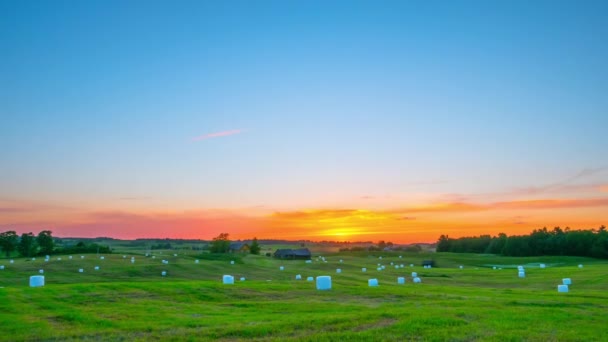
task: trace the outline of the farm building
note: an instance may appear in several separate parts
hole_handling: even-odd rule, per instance
[[[289,259],[310,259],[312,255],[311,254],[310,250],[307,248],[304,248],[300,249],[277,249],[274,254],[275,259],[276,258]]]
[[[237,243],[231,243],[229,247],[229,251],[232,253],[246,253],[250,251],[250,248],[248,244],[246,243],[239,242]]]
[[[422,262],[422,266],[426,266],[435,267],[435,263],[434,260],[425,260]]]

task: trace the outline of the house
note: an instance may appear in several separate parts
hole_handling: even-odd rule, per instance
[[[435,262],[432,260],[425,260],[422,262],[422,266],[426,266],[435,267]]]
[[[274,254],[275,259],[276,258],[287,259],[311,259],[312,256],[310,250],[307,248],[302,248],[300,249],[277,249]]]
[[[229,247],[229,252],[234,253],[246,253],[250,251],[250,248],[248,244],[243,242],[238,242],[234,243],[231,243]]]

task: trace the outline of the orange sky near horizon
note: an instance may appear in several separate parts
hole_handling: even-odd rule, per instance
[[[423,205],[412,205],[388,209],[327,208],[277,211],[265,208],[192,210],[188,211],[114,210],[95,211],[72,207],[61,207],[48,204],[22,202],[10,204],[4,200],[0,226],[0,230],[15,230],[19,233],[49,229],[56,237],[110,237],[122,239],[131,239],[147,237],[160,238],[210,239],[225,231],[233,239],[250,239],[254,237],[261,239],[356,241],[390,241],[396,243],[435,242],[442,233],[454,237],[488,234],[494,235],[503,232],[509,235],[526,234],[537,228],[558,226],[579,229],[597,228],[608,223],[608,197],[593,197],[580,199],[550,199],[516,200],[486,203],[478,202],[435,202]]]

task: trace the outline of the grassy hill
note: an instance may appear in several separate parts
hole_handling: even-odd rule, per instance
[[[289,261],[251,255],[229,255],[212,259],[197,252],[152,251],[155,259],[131,250],[131,254],[110,254],[102,260],[96,255],[74,255],[71,260],[66,256],[54,256],[46,263],[43,258],[31,259],[0,260],[5,269],[0,271],[0,306],[1,340],[142,340],[283,340],[287,339],[317,341],[370,340],[436,340],[441,341],[504,340],[603,340],[608,322],[608,262],[594,259],[564,257],[510,258],[491,255],[475,255],[440,253],[418,254],[379,252],[373,255],[366,253],[338,253],[325,255],[327,262],[317,261],[307,265],[303,260]],[[333,287],[331,291],[317,291],[313,282],[306,282],[306,276],[332,275]],[[29,288],[29,275],[37,275],[40,269],[44,270],[46,287]],[[556,288],[566,276],[573,280],[569,293],[558,293]],[[426,270],[419,265],[424,259],[434,259],[439,267]],[[222,274],[235,275],[235,285],[222,285]],[[526,278],[517,278],[516,265],[526,266]],[[371,289],[367,284],[369,278],[377,278],[380,286]],[[422,284],[412,284],[412,270],[422,278]],[[397,285],[397,276],[406,276],[406,285]],[[378,262],[387,268],[377,272]],[[538,263],[546,263],[547,269],[538,268]],[[295,274],[301,274],[304,280],[295,280]],[[394,268],[402,263],[406,268]]]

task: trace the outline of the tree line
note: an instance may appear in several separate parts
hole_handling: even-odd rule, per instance
[[[111,253],[111,249],[107,246],[103,246],[93,243],[87,244],[82,241],[72,246],[65,246],[57,247],[56,240],[52,235],[51,230],[44,230],[35,235],[30,232],[19,235],[14,231],[7,231],[0,233],[0,250],[8,257],[16,251],[20,256],[27,257],[32,257],[38,255],[48,255],[56,253],[92,253],[96,252],[103,253]]]
[[[604,225],[597,229],[572,230],[568,227],[564,229],[556,227],[551,230],[545,228],[533,230],[529,235],[517,235],[511,236],[501,233],[496,236],[485,235],[470,237],[450,238],[446,235],[441,235],[437,243],[437,252],[472,253],[500,254],[506,256],[532,256],[551,255],[578,256],[608,259],[608,232]]]

